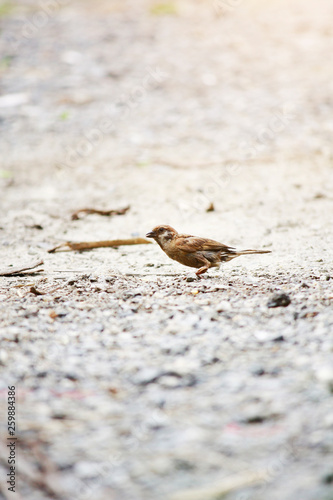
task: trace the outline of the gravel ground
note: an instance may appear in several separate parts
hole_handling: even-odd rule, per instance
[[[330,1],[231,1],[163,2],[140,0],[102,2],[53,0],[49,2],[22,1],[0,4],[2,38],[0,44],[0,105],[1,269],[42,258],[43,272],[0,278],[0,378],[2,442],[0,446],[0,498],[34,500],[220,500],[332,500],[333,466],[333,313],[332,222],[333,204],[332,95],[333,5]],[[179,231],[213,238],[235,247],[270,249],[272,254],[241,257],[195,281],[192,270],[168,259],[156,244],[49,254],[46,250],[64,241],[87,241],[144,236],[154,225],[168,223]],[[17,478],[15,495],[7,490],[7,385],[17,390]],[[131,205],[126,215],[107,217],[92,214],[71,221],[71,214],[80,208],[117,209]],[[289,296],[290,304],[278,302],[282,294]]]

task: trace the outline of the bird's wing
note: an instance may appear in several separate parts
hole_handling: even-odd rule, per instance
[[[180,250],[188,252],[203,251],[218,251],[222,250],[227,251],[233,251],[233,247],[230,247],[214,240],[209,239],[205,238],[188,235],[178,235],[178,236],[175,242],[176,247]]]

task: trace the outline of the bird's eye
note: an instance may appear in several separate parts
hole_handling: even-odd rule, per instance
[[[159,231],[161,234],[164,230],[165,229],[161,227],[160,229],[159,227]]]

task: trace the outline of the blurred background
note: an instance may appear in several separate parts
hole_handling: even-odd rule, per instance
[[[84,1],[46,0],[42,1],[2,2],[0,6],[1,26],[1,157],[4,168],[15,168],[23,162],[42,162],[44,167],[63,168],[108,161],[117,166],[121,161],[136,166],[157,163],[187,166],[232,161],[285,159],[331,158],[332,152],[332,13],[333,7],[331,1],[235,0],[168,1],[136,0]]]
[[[41,2],[27,1],[9,1],[0,3],[1,31],[0,93],[1,169],[2,184],[6,186],[9,178],[29,183],[49,179],[53,187],[60,181],[59,189],[87,190],[89,183],[102,179],[103,189],[112,183],[112,173],[130,171],[144,191],[156,172],[154,187],[159,192],[161,178],[165,186],[171,169],[179,169],[178,175],[169,183],[181,182],[181,172],[191,169],[200,176],[191,187],[185,174],[182,189],[171,203],[178,211],[177,222],[188,219],[208,202],[218,201],[230,187],[240,184],[239,174],[248,171],[253,165],[273,171],[278,163],[297,178],[298,166],[304,161],[308,170],[315,169],[317,164],[332,165],[332,25],[333,4],[328,0],[311,1],[209,0],[188,1],[116,0],[91,2],[87,1],[46,0]],[[185,187],[195,190],[189,197]],[[163,192],[158,195],[165,201]]]

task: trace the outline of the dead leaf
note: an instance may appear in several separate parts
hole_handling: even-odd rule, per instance
[[[84,214],[84,213],[88,215],[91,214],[96,214],[104,216],[123,215],[130,209],[130,205],[121,209],[104,210],[100,210],[92,208],[86,208],[80,209],[75,212],[71,215],[72,220],[76,220],[80,219],[79,214]]]

